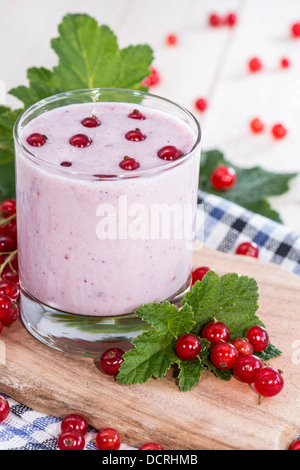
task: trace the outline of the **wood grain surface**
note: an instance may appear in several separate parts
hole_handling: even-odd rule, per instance
[[[300,279],[279,267],[243,256],[230,255],[215,251],[198,244],[195,253],[195,266],[208,265],[218,273],[236,272],[255,277],[259,286],[259,316],[264,322],[272,338],[272,342],[283,352],[283,356],[270,360],[270,365],[283,371],[285,382],[284,390],[276,397],[265,399],[259,404],[257,395],[249,386],[233,379],[227,383],[217,379],[209,372],[203,373],[199,385],[188,392],[180,392],[171,371],[161,380],[151,380],[145,384],[130,386],[119,384],[101,372],[97,360],[72,356],[50,349],[31,336],[19,321],[9,328],[4,329],[1,338],[5,345],[6,359],[1,365],[0,391],[35,410],[62,417],[71,412],[82,413],[96,430],[110,425],[121,431],[122,441],[136,448],[148,441],[160,442],[163,447],[170,450],[232,449],[285,450],[300,432],[300,384],[299,375],[300,353]]]

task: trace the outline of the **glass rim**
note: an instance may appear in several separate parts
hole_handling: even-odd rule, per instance
[[[190,158],[200,145],[202,136],[200,124],[196,117],[185,107],[167,98],[148,92],[123,88],[87,88],[82,89],[72,90],[55,94],[38,101],[29,107],[20,114],[16,120],[13,129],[13,136],[15,144],[23,154],[33,162],[41,165],[41,167],[46,168],[66,177],[78,177],[82,179],[86,179],[98,181],[124,180],[146,176],[151,176],[169,170],[182,164]],[[137,170],[133,172],[121,173],[113,175],[97,175],[88,171],[81,171],[71,170],[65,167],[59,167],[55,164],[44,160],[33,153],[21,142],[19,129],[22,123],[31,113],[38,109],[42,109],[46,105],[67,97],[82,94],[99,96],[99,93],[113,92],[126,93],[136,96],[152,98],[178,109],[184,113],[194,124],[196,129],[195,140],[193,146],[188,152],[178,159],[153,168],[141,170]]]

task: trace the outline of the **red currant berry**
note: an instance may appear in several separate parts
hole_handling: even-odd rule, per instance
[[[130,157],[124,157],[124,158],[119,164],[119,165],[123,170],[130,171],[138,169],[140,165],[136,160]]]
[[[9,403],[8,402],[6,398],[2,395],[0,395],[0,422],[3,422],[7,417],[9,413],[10,409]]]
[[[61,166],[66,167],[71,167],[72,165],[72,163],[68,161],[64,161],[60,163]]]
[[[224,342],[228,342],[230,338],[230,332],[228,328],[224,323],[216,321],[215,321],[208,323],[204,328],[202,333],[202,337],[206,339],[210,342],[210,346],[213,347],[218,343],[222,341]]]
[[[217,27],[221,25],[222,24],[222,20],[221,16],[215,13],[213,13],[209,15],[208,21],[211,27]]]
[[[287,57],[283,57],[280,61],[280,67],[286,69],[284,68],[289,68],[290,66],[290,61]]]
[[[206,99],[204,98],[198,98],[195,102],[195,106],[198,111],[203,112],[206,110],[208,103]]]
[[[253,73],[257,72],[262,69],[262,64],[261,60],[257,57],[253,57],[248,63],[248,67],[250,72]]]
[[[278,123],[273,126],[271,130],[274,138],[277,139],[281,139],[285,137],[287,133],[287,129],[282,124]]]
[[[176,147],[171,145],[166,145],[168,146],[163,147],[157,152],[157,156],[162,159],[165,160],[172,161],[176,160],[182,156],[182,152]]]
[[[253,353],[253,347],[247,338],[237,338],[231,341],[232,342],[230,343],[234,345],[238,352],[239,357],[249,355]]]
[[[236,378],[242,382],[247,383],[253,383],[257,372],[263,368],[263,364],[260,358],[254,355],[250,355],[242,356],[238,358],[234,366],[234,374]]]
[[[288,450],[300,450],[300,439],[296,440],[290,445]]]
[[[230,13],[226,16],[225,21],[225,22],[228,26],[232,27],[236,24],[237,20],[237,15],[234,13]]]
[[[239,255],[243,255],[257,258],[259,255],[259,249],[257,245],[253,242],[244,242],[240,244],[239,244],[237,248],[235,253]]]
[[[101,369],[108,375],[115,376],[118,374],[120,365],[121,365],[124,359],[123,360],[124,351],[118,348],[111,348],[107,350],[101,355],[100,362]]]
[[[146,119],[144,114],[141,113],[138,109],[134,109],[131,113],[128,114],[128,117],[132,119],[143,120],[145,120]]]
[[[150,67],[150,75],[147,77],[142,81],[142,85],[143,85],[147,87],[151,87],[157,85],[160,81],[160,75],[157,69],[151,66]]]
[[[19,288],[19,276],[17,272],[14,272],[10,270],[4,270],[2,274],[2,280],[3,280],[15,283]]]
[[[251,344],[253,348],[253,350],[257,352],[262,351],[268,346],[269,342],[269,336],[266,330],[262,327],[258,325],[259,326],[254,326],[250,328],[247,332],[247,338]]]
[[[69,414],[62,419],[61,426],[61,431],[64,432],[70,431],[74,431],[83,435],[87,434],[88,428],[88,424],[86,420],[83,416],[76,414]]]
[[[167,45],[172,46],[177,45],[178,41],[178,39],[177,35],[173,34],[169,34],[168,36],[167,34],[166,41]]]
[[[17,234],[17,230],[16,217],[11,220],[0,225],[0,236],[3,235],[7,235],[11,236],[16,239]]]
[[[0,216],[4,218],[7,218],[12,216],[16,214],[16,203],[15,199],[7,199],[3,201],[0,206]]]
[[[60,434],[58,438],[58,448],[61,450],[83,450],[85,446],[85,440],[84,436],[80,433],[73,431],[65,431]]]
[[[19,312],[18,307],[7,295],[0,295],[0,320],[3,326],[8,326],[15,322],[19,316]]]
[[[162,446],[160,444],[154,443],[147,443],[143,445],[138,449],[141,450],[164,450]]]
[[[5,235],[5,234],[0,236],[0,253],[10,253],[15,250],[17,246],[16,239],[13,237],[9,235]]]
[[[115,450],[119,450],[121,445],[121,441],[119,433],[114,429],[112,428],[104,428],[97,433],[96,438],[96,445],[99,450],[106,450],[110,451]]]
[[[101,121],[95,116],[91,116],[93,117],[88,117],[83,119],[81,122],[81,124],[85,127],[90,128],[99,127],[101,125]]]
[[[213,348],[211,352],[211,359],[214,365],[218,368],[224,370],[232,369],[234,367],[235,363],[238,358],[238,352],[234,346],[230,343],[226,342],[218,342]]]
[[[234,169],[228,166],[224,165],[220,165],[213,170],[210,177],[210,181],[213,188],[217,190],[231,190],[236,183],[237,179],[236,173]]]
[[[3,280],[0,280],[0,295],[5,295],[9,297],[12,301],[16,301],[18,299],[20,290],[19,287],[19,285],[14,283],[10,281],[5,280],[1,279]]]
[[[46,136],[39,133],[34,133],[29,136],[26,138],[28,144],[35,147],[39,147],[43,146],[46,142],[47,138]]]
[[[92,139],[87,136],[84,134],[76,134],[69,139],[69,143],[73,146],[79,148],[83,148],[87,147],[92,144]]]
[[[266,397],[272,397],[280,393],[283,388],[284,384],[284,380],[281,374],[277,370],[270,367],[265,367],[256,373],[254,381],[254,387],[259,395]]]
[[[201,281],[207,272],[209,272],[211,269],[208,267],[202,266],[204,267],[200,267],[193,271],[192,276],[192,285],[194,285],[197,280]]]
[[[128,140],[138,142],[138,141],[142,141],[146,139],[146,135],[142,133],[140,129],[134,129],[136,130],[132,130],[126,133],[125,138]]]
[[[300,22],[297,22],[291,25],[291,33],[292,37],[297,38],[299,38],[300,36]]]
[[[254,133],[259,133],[263,131],[264,129],[264,125],[262,121],[258,118],[253,118],[255,119],[251,120],[250,125],[251,131]]]
[[[179,357],[184,360],[192,360],[196,358],[199,354],[201,351],[202,346],[201,343],[200,339],[196,336],[192,334],[185,334],[178,339],[176,343],[176,352]]]

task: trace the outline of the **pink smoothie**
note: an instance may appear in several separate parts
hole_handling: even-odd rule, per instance
[[[130,313],[145,303],[169,299],[189,283],[192,266],[192,252],[190,243],[194,235],[194,220],[197,198],[200,149],[186,157],[196,142],[196,135],[189,125],[173,115],[144,106],[125,103],[98,103],[68,104],[35,117],[22,130],[21,141],[26,150],[16,146],[16,164],[20,277],[22,288],[39,301],[58,310],[75,314],[93,316],[112,316]],[[183,154],[175,162],[158,158],[158,150],[169,145],[176,146]],[[91,140],[87,147],[76,147],[70,144],[70,137],[82,133]],[[26,139],[35,132],[46,136],[46,142],[40,147],[31,146]],[[140,142],[125,139],[126,132],[139,128],[146,138]],[[135,170],[125,170],[119,167],[125,156],[133,158],[139,165]],[[82,119],[95,116],[101,124],[96,127],[83,127]],[[134,119],[127,116],[136,108],[146,119]],[[160,225],[155,215],[161,210]]]

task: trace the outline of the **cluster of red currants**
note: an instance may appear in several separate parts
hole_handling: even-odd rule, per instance
[[[0,205],[0,333],[4,327],[9,326],[16,321],[19,316],[19,311],[17,303],[19,296],[19,282],[18,267],[17,244],[16,208],[16,201],[13,199],[5,199]]]
[[[287,135],[287,130],[286,126],[281,123],[276,123],[271,126],[271,133],[274,138],[278,140],[283,138]],[[263,121],[260,118],[256,117],[251,120],[249,126],[250,124],[250,129],[252,133],[257,134],[262,133],[265,129],[265,125]]]
[[[187,334],[182,336],[177,340],[176,347],[176,352],[179,357],[184,360],[192,360],[199,356],[202,348],[201,337],[210,342],[211,351],[210,356],[211,361],[217,369],[226,370],[232,370],[235,377],[240,381],[245,383],[252,384],[254,388],[260,396],[267,397],[272,397],[280,393],[284,385],[284,381],[280,372],[275,369],[268,366],[264,366],[263,361],[254,353],[264,351],[269,343],[269,336],[265,328],[259,325],[252,326],[248,330],[245,338],[236,338],[230,342],[230,332],[227,326],[223,323],[216,320],[207,324],[203,330],[200,337],[193,334]]]
[[[82,415],[76,414],[69,414],[62,419],[61,426],[61,432],[58,438],[58,442],[57,442],[59,450],[84,450],[85,446],[85,436],[88,430],[88,424],[86,419]],[[110,451],[119,450],[121,446],[121,438],[119,433],[115,428],[106,427],[98,431],[95,439],[95,443],[98,450]],[[141,446],[138,450],[164,450],[159,444],[153,443],[148,443]]]

